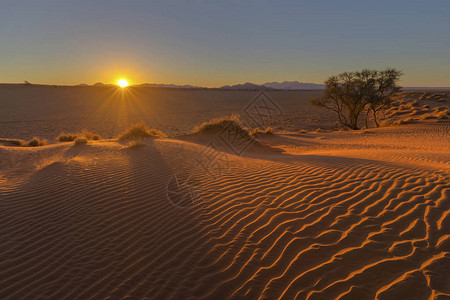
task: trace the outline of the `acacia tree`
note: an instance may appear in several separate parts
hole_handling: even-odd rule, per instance
[[[394,69],[388,69],[381,71],[364,69],[358,72],[347,72],[328,78],[325,82],[325,91],[322,97],[311,99],[312,104],[329,109],[336,112],[339,122],[344,126],[354,129],[358,129],[359,118],[362,112],[366,109],[366,126],[367,124],[367,117],[370,111],[372,111],[376,125],[378,126],[377,117],[377,112],[383,107],[390,104],[390,99],[393,93],[398,91],[399,87],[396,84],[402,73]]]
[[[394,93],[398,92],[401,88],[397,83],[403,73],[395,69],[389,68],[381,71],[372,71],[376,82],[374,87],[368,91],[368,98],[367,98],[369,105],[367,112],[371,111],[373,115],[373,119],[377,127],[379,127],[378,119],[376,114],[383,108],[392,106],[392,97]],[[366,116],[366,128],[367,126],[367,114]]]

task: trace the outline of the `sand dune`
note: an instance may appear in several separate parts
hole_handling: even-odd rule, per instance
[[[249,148],[243,156],[217,151],[227,168],[206,170],[198,161],[207,158],[207,138],[147,139],[144,146],[131,149],[115,140],[94,141],[82,146],[65,143],[35,148],[0,147],[1,168],[0,179],[0,241],[0,299],[227,299],[444,299],[450,297],[449,268],[450,230],[450,154],[449,123],[441,122],[370,130],[365,133],[348,132],[283,134],[260,138],[259,143],[285,152]],[[198,191],[190,205],[177,206],[168,195],[168,183],[174,175],[185,178],[183,174],[189,174],[191,183]]]

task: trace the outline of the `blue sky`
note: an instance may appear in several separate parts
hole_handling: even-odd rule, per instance
[[[367,1],[340,0],[290,1],[233,1],[88,1],[42,0],[38,1],[2,0],[0,12],[0,82],[21,82],[25,80],[38,83],[69,84],[104,82],[114,82],[123,76],[133,83],[152,82],[216,86],[246,82],[263,83],[267,81],[295,80],[320,83],[333,74],[365,68],[396,67],[405,73],[401,83],[406,86],[450,86],[450,0],[419,1],[415,0]]]

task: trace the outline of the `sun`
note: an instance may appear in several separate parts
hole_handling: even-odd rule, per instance
[[[120,79],[117,84],[121,87],[123,88],[128,86],[128,82],[124,79]]]

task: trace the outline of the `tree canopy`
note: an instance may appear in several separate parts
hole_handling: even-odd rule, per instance
[[[374,70],[366,69],[356,72],[345,72],[328,78],[325,82],[325,91],[322,97],[311,99],[312,104],[329,109],[336,112],[339,122],[344,126],[354,129],[359,129],[359,118],[362,112],[366,111],[366,127],[369,112],[372,112],[374,121],[377,127],[379,126],[377,114],[381,108],[391,105],[391,99],[393,94],[401,89],[397,84],[402,74],[399,70],[391,68],[383,70]]]

